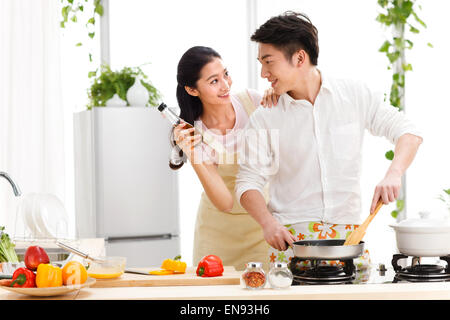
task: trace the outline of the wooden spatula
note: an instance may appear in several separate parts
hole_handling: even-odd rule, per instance
[[[377,203],[376,207],[373,213],[370,214],[362,224],[349,235],[344,244],[345,245],[356,245],[360,243],[365,234],[365,232],[368,226],[380,209],[383,204],[382,200],[380,199]]]

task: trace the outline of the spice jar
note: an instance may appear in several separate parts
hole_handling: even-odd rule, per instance
[[[287,288],[292,284],[293,279],[293,275],[292,273],[287,266],[287,263],[282,262],[278,262],[274,264],[274,265],[271,269],[268,274],[268,279],[270,284],[272,288],[276,289],[280,289]]]
[[[246,288],[251,289],[262,289],[264,286],[266,282],[266,278],[264,270],[262,268],[262,263],[260,262],[250,262],[246,264],[246,269],[243,274],[242,277],[246,285]]]

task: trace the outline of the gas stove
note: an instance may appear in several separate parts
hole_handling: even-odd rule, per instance
[[[401,266],[399,263],[400,260],[405,259],[409,259],[409,256],[401,254],[395,254],[392,260],[392,264],[393,268],[396,273],[393,281],[396,282],[403,280],[411,282],[435,282],[450,281],[450,255],[439,257],[440,262],[444,262],[444,266],[442,263],[428,264],[421,264],[422,257],[411,257],[411,264],[405,267]]]
[[[293,257],[289,265],[290,269],[293,274],[293,285],[314,284],[341,284],[352,283],[355,279],[355,267],[352,259],[340,261],[332,265],[328,264],[322,264],[323,260],[309,260]],[[308,266],[302,264],[308,260]]]
[[[289,265],[289,267],[293,274],[293,281],[292,285],[334,285],[357,284],[392,284],[404,282],[443,282],[450,281],[450,255],[442,257],[436,257],[432,264],[420,262],[425,259],[418,257],[411,257],[400,254],[394,254],[390,265],[386,266],[384,263],[373,264],[361,269],[356,269],[352,259],[335,262],[332,264],[324,264],[324,260],[309,260],[293,257]],[[304,265],[305,260],[309,262],[307,266]]]

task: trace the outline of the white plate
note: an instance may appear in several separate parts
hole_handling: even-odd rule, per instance
[[[55,287],[39,288],[17,288],[4,286],[0,286],[0,288],[13,292],[31,296],[48,297],[52,296],[56,296],[66,294],[93,285],[96,281],[94,278],[88,277],[85,283],[78,285],[72,285]]]

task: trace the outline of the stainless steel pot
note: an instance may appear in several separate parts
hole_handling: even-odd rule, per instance
[[[363,254],[364,246],[364,242],[362,241],[356,245],[349,245],[343,246],[345,240],[337,240],[331,239],[329,240],[306,240],[298,241],[293,243],[293,248],[294,256],[302,258],[314,259],[331,260],[339,260],[355,258],[359,257]]]

